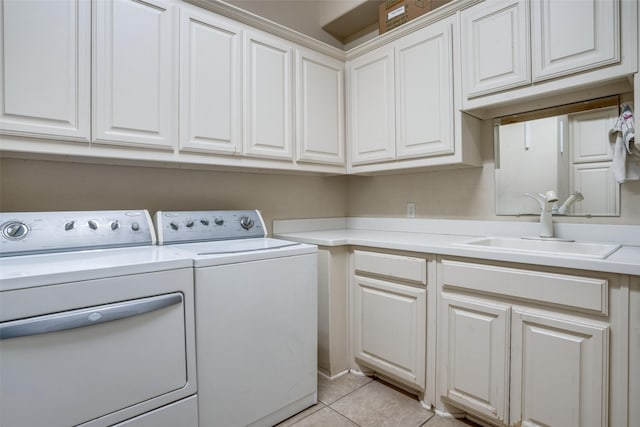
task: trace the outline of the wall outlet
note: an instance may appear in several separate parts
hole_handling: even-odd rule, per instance
[[[410,218],[414,218],[416,215],[416,203],[412,202],[408,202],[406,206],[407,217]]]

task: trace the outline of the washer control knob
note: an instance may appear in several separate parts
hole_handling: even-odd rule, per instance
[[[72,220],[65,223],[64,226],[65,231],[69,231],[74,229],[76,224],[74,220]]]
[[[98,224],[97,221],[93,220],[89,220],[88,223],[89,228],[93,229],[91,230],[96,230],[98,228]]]
[[[244,216],[240,218],[240,225],[246,230],[247,230],[251,229],[254,225],[254,221],[250,218],[246,216]]]
[[[208,219],[201,219],[200,221],[202,225],[207,226],[208,226],[210,222],[209,221]]]
[[[179,225],[174,221],[173,221],[169,223],[170,227],[170,228],[176,231],[179,229]]]
[[[29,229],[27,225],[21,222],[17,221],[13,221],[8,223],[7,223],[2,226],[2,235],[6,238],[13,240],[19,240],[25,238],[29,232]]]
[[[222,226],[224,223],[224,219],[222,218],[216,218],[215,220],[215,224],[219,226]]]
[[[120,227],[120,225],[118,221],[113,221],[110,225],[111,229],[115,231],[116,230]]]
[[[134,231],[139,231],[140,227],[140,225],[136,222],[134,222],[133,224],[132,222],[131,229]]]
[[[186,224],[186,227],[191,228],[194,226],[194,221],[190,221],[192,220],[188,221]]]

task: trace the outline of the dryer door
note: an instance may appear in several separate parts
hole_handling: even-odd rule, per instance
[[[81,308],[3,321],[0,325],[0,376],[2,383],[0,390],[0,425],[13,426],[67,426],[88,423],[95,425],[112,424],[111,420],[130,418],[130,407],[148,402],[186,387],[188,382],[185,319],[185,294],[176,291]],[[1,294],[3,302],[29,304],[18,292]],[[136,283],[130,276],[99,281],[105,285],[121,281]],[[95,281],[80,286],[94,287],[95,294],[104,294],[103,286],[95,287]],[[42,298],[55,298],[47,289],[43,288]]]

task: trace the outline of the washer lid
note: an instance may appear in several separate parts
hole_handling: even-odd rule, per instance
[[[275,258],[308,254],[317,252],[317,246],[289,241],[267,238],[255,238],[251,239],[206,242],[175,245],[176,248],[192,254],[194,261],[194,267],[202,267],[270,259]]]

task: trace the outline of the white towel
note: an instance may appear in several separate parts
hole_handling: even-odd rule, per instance
[[[623,110],[616,123],[609,133],[609,139],[613,153],[613,161],[611,167],[615,178],[618,183],[634,180],[640,180],[640,149],[635,143],[635,135],[633,113],[631,109],[628,105],[623,105]]]

